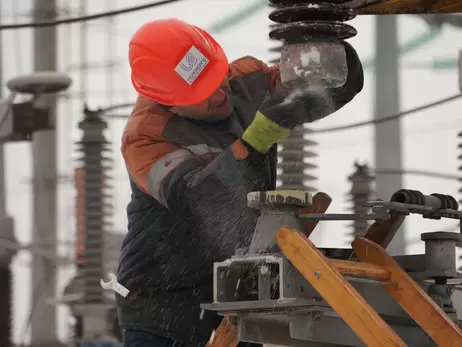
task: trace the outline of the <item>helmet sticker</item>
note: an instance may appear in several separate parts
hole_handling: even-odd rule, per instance
[[[192,85],[197,78],[207,65],[210,61],[194,46],[192,46],[176,67],[175,70],[189,85]]]

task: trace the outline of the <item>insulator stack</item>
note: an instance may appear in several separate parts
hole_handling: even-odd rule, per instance
[[[109,160],[105,155],[109,150],[110,143],[106,141],[104,134],[107,124],[100,116],[98,111],[92,111],[85,108],[85,119],[78,124],[83,133],[82,140],[78,142],[79,152],[83,155],[79,159],[82,165],[76,170],[77,199],[76,203],[77,211],[77,245],[80,256],[79,270],[84,279],[83,294],[83,303],[88,304],[104,303],[105,301],[100,283],[100,279],[105,277],[104,256],[104,234],[110,227],[108,219],[111,215],[111,207],[109,203],[111,198],[108,182],[108,175],[110,168],[108,164]]]
[[[346,5],[347,0],[270,0],[270,3],[278,7],[268,15],[270,20],[283,25],[277,25],[269,34],[270,38],[282,41],[289,44],[309,42],[314,40],[319,41],[336,41],[351,38],[357,34],[356,29],[344,22],[355,18],[356,14],[354,10]]]
[[[374,177],[370,174],[370,170],[367,164],[361,165],[355,162],[355,171],[348,179],[352,184],[349,194],[350,200],[353,204],[352,209],[354,214],[364,214],[368,213],[370,208],[363,205],[371,200],[373,195],[372,182],[374,181]],[[351,234],[353,238],[362,237],[365,235],[369,226],[370,222],[366,220],[355,220],[351,226],[352,231]]]
[[[317,155],[313,150],[317,143],[306,138],[312,131],[301,126],[295,128],[289,137],[278,145],[278,168],[280,172],[278,179],[282,182],[278,189],[301,190],[312,192],[317,191],[313,184],[317,180],[316,176],[308,174],[307,171],[318,168],[312,161]]]

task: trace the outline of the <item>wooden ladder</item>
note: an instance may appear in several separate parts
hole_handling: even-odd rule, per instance
[[[438,346],[451,347],[462,346],[462,331],[425,292],[398,264],[380,245],[365,238],[359,238],[353,241],[352,246],[354,251],[360,262],[327,259],[306,236],[296,230],[286,227],[281,227],[277,233],[277,241],[283,253],[328,303],[351,328],[366,345],[376,347],[407,346],[401,339],[357,291],[342,275],[355,275],[386,282],[384,288],[396,301],[434,341]]]

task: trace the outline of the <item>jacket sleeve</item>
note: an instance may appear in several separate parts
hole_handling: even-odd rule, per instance
[[[210,161],[194,154],[188,150],[175,144],[161,141],[152,137],[154,129],[150,129],[148,116],[142,125],[138,127],[137,131],[124,136],[122,142],[122,152],[126,165],[131,177],[143,191],[153,197],[166,207],[172,210],[182,210],[186,209],[192,212],[199,212],[203,215],[221,212],[214,207],[215,204],[228,202],[232,199],[238,199],[240,204],[246,205],[246,193],[263,187],[268,170],[265,166],[265,156],[249,148],[243,141],[239,140],[225,149]],[[221,211],[225,212],[221,206]]]
[[[191,230],[201,231],[190,235],[178,235],[178,237],[187,237],[191,239],[191,245],[201,245],[201,251],[206,258],[214,259],[231,256],[235,249],[247,247],[252,236],[254,211],[249,211],[247,207],[247,194],[252,191],[267,190],[270,175],[270,171],[265,162],[265,156],[248,147],[243,141],[237,140],[211,160],[206,160],[175,144],[157,141],[142,133],[128,138],[122,143],[123,155],[130,175],[141,189],[191,225]]]

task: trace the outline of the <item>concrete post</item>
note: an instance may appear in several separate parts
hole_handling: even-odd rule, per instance
[[[374,113],[377,120],[399,112],[400,108],[399,62],[399,49],[397,41],[397,16],[393,15],[376,16],[376,54],[375,111]],[[399,118],[394,120],[381,123],[375,125],[375,166],[378,172],[382,169],[391,169],[402,172],[401,122]],[[402,188],[403,182],[402,174],[392,175],[376,174],[376,189],[377,197],[385,200],[389,200],[394,192]],[[394,250],[393,255],[405,254],[405,235],[402,227],[392,241],[389,248]]]

